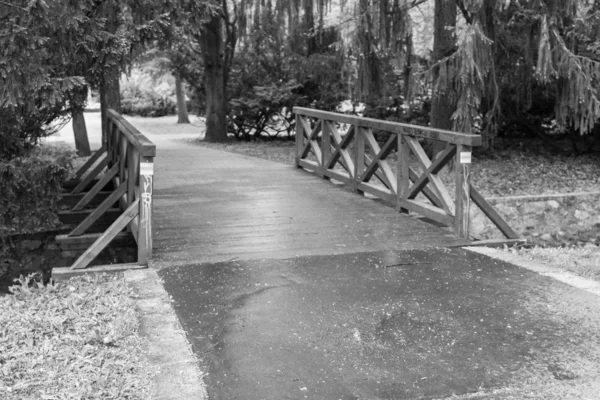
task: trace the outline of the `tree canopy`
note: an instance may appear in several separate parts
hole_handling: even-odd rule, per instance
[[[224,140],[230,132],[240,137],[292,129],[291,106],[300,104],[335,111],[344,100],[365,104],[365,115],[444,127],[483,135],[485,146],[493,147],[495,137],[514,129],[548,133],[565,132],[576,136],[599,132],[600,102],[598,98],[600,9],[598,0],[341,0],[216,0],[196,1],[150,0],[108,1],[87,0],[13,0],[0,2],[0,115],[3,123],[2,155],[15,155],[49,132],[49,123],[81,105],[74,94],[85,85],[105,86],[128,65],[136,51],[148,43],[168,50],[172,70],[189,85],[195,102],[206,112],[208,140]],[[423,37],[433,36],[433,46],[423,44]]]

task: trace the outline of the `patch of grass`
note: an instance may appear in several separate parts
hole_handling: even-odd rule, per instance
[[[44,286],[32,283],[29,278],[21,278],[21,285],[12,287],[13,294],[0,297],[0,398],[7,400],[52,399],[148,399],[152,371],[143,355],[142,340],[137,336],[138,324],[131,292],[124,282],[121,275],[96,275],[72,278],[68,281]]]
[[[538,246],[531,248],[522,248],[515,250],[517,254],[527,259],[556,267],[573,273],[580,276],[598,281],[600,281],[600,253],[597,247],[583,247],[543,248]]]

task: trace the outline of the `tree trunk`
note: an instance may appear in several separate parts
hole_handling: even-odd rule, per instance
[[[432,61],[435,63],[454,52],[456,42],[454,29],[448,29],[448,27],[456,27],[457,7],[454,0],[435,0],[434,19],[434,39]],[[433,93],[430,123],[432,127],[442,129],[452,129],[453,123],[451,117],[456,108],[451,94],[446,91],[440,91]],[[435,155],[446,146],[443,142],[434,142],[433,151]],[[433,73],[433,82],[437,80],[439,72],[439,68],[434,68]]]
[[[314,21],[314,6],[312,0],[304,0],[303,3],[303,30],[302,34],[306,36],[306,55],[307,57],[315,53],[317,49],[317,36],[314,30],[315,26]]]
[[[190,123],[189,119],[188,112],[185,95],[185,90],[180,76],[177,73],[175,76],[175,84],[177,104],[178,118],[177,124]]]
[[[77,155],[81,157],[85,156],[89,156],[91,153],[89,141],[83,112],[80,110],[72,112],[72,123],[74,135],[75,142],[75,146],[77,151]]]
[[[118,61],[108,55],[105,59],[100,80],[99,90],[101,109],[102,135],[102,143],[105,144],[107,139],[107,109],[113,109],[119,113],[121,109],[120,94],[120,88],[119,84],[120,72]],[[113,34],[117,31],[119,25],[118,16],[118,3],[108,2],[105,6],[105,12],[107,20],[106,26],[108,31]]]
[[[204,73],[206,89],[206,131],[205,140],[213,142],[222,142],[227,140],[227,125],[226,120],[227,110],[226,81],[223,47],[222,21],[220,15],[215,14],[203,25],[201,34],[200,41],[204,62]]]
[[[107,137],[107,110],[112,109],[118,112],[121,112],[120,91],[120,87],[119,83],[120,73],[119,68],[116,64],[111,66],[105,66],[103,70],[99,87],[99,91],[101,107],[102,133],[102,144],[106,143]]]
[[[485,81],[486,89],[485,94],[482,100],[480,110],[484,118],[482,134],[482,148],[486,150],[493,149],[496,135],[496,128],[494,125],[495,113],[496,115],[495,104],[499,95],[495,77],[496,72],[495,65],[495,59],[493,58],[489,61],[491,65],[490,72]],[[496,36],[494,20],[494,12],[496,5],[496,0],[485,0],[480,10],[479,20],[481,21],[485,35],[493,41],[492,48],[492,54],[496,55]]]
[[[83,111],[83,109],[77,109],[72,112],[72,124],[76,149],[78,156],[82,157],[85,156],[89,156],[91,153],[89,141]],[[75,103],[84,103],[87,96],[88,91],[87,86],[84,90],[76,95]]]

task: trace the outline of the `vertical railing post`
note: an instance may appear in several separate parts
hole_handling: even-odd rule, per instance
[[[300,167],[299,162],[302,154],[304,142],[303,140],[304,136],[304,131],[303,126],[301,122],[302,116],[296,113],[296,128],[295,126],[296,134],[295,140],[296,144],[296,156],[295,158],[297,167]]]
[[[139,151],[135,148],[131,142],[128,142],[127,161],[127,206],[131,205],[134,200],[135,192],[135,187],[137,184],[139,173],[138,166],[139,168]]]
[[[404,134],[398,134],[398,138],[397,142],[398,148],[397,173],[398,184],[397,182],[398,191],[397,198],[398,202],[397,207],[400,212],[408,213],[408,210],[401,207],[400,202],[401,199],[406,199],[410,184],[409,177],[410,173],[409,170],[410,166],[409,157],[409,147]]]
[[[361,180],[364,170],[365,163],[364,159],[365,155],[365,137],[361,127],[356,124],[354,128],[355,134],[355,160],[354,164],[355,170],[353,182],[353,190],[354,190],[360,193],[364,193],[357,188]]]
[[[106,144],[105,142],[107,156],[110,159],[112,156],[113,149],[112,138],[112,133],[113,125],[111,119],[109,115],[107,115],[106,121],[106,125],[105,129],[106,129],[105,135]]]
[[[330,126],[330,122],[324,119],[321,122],[322,139],[321,144],[322,142],[322,157],[320,169],[321,171],[321,177],[327,178],[325,174],[327,171],[327,163],[329,160],[331,151],[330,146],[330,137],[331,131]]]
[[[113,137],[112,142],[112,147],[113,145],[112,151],[111,162],[110,164],[111,166],[118,162],[119,156],[119,152],[120,136],[122,135],[120,131],[117,126],[113,123],[111,119],[109,120],[109,124],[114,126],[111,132],[111,133]]]
[[[125,135],[121,133],[119,140],[119,183],[125,182],[126,178],[127,158],[128,150],[128,143],[127,139]]]
[[[456,145],[455,172],[456,193],[455,198],[455,214],[454,219],[456,235],[465,239],[469,239],[469,227],[470,223],[469,219],[470,197],[470,175],[471,153],[471,147],[463,145]]]
[[[142,265],[146,265],[148,261],[152,256],[152,203],[153,181],[154,170],[153,157],[140,157],[139,168],[139,187],[140,199],[139,203],[138,246],[138,264]]]

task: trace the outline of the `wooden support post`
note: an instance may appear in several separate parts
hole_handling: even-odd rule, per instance
[[[362,128],[356,125],[354,129],[355,129],[355,157],[354,164],[355,168],[354,179],[353,178],[354,185],[353,189],[362,194],[363,192],[357,189],[357,187],[363,174],[364,169],[365,165],[365,134]]]
[[[109,163],[110,157],[108,153],[103,153],[106,155],[79,184],[72,190],[71,194],[78,194],[90,184],[100,173]]]
[[[111,241],[116,236],[120,233],[131,220],[137,216],[139,211],[139,201],[135,200],[125,211],[86,251],[79,257],[71,267],[72,270],[86,268]]]
[[[297,167],[300,168],[299,161],[304,148],[304,134],[303,125],[301,121],[302,117],[296,113],[296,134],[295,138],[296,146],[296,156],[295,158]]]
[[[129,205],[134,201],[135,195],[135,186],[137,186],[139,181],[139,154],[133,146],[129,143],[128,153],[127,164],[127,205]]]
[[[454,222],[456,235],[465,239],[469,239],[469,227],[470,223],[469,219],[470,197],[470,175],[471,153],[471,147],[459,144],[456,147],[455,172],[455,179],[456,189]]]
[[[114,123],[111,122],[111,125],[113,125],[112,133],[113,135],[113,146],[112,163],[119,163],[120,159],[120,151],[121,137],[124,136],[119,130],[118,127],[114,126]]]
[[[320,168],[321,177],[326,178],[325,173],[327,169],[327,163],[329,160],[331,152],[330,138],[331,132],[330,122],[324,119],[321,121],[322,125],[322,139],[321,144],[322,152],[322,156]]]
[[[397,197],[398,201],[398,210],[403,213],[408,213],[407,209],[401,207],[400,202],[401,199],[406,200],[410,184],[410,170],[409,147],[403,134],[398,134],[398,156],[397,165],[398,193]]]
[[[106,149],[103,145],[101,148],[94,152],[94,153],[77,171],[75,177],[76,180],[79,180],[92,165],[105,153]]]
[[[143,265],[147,265],[148,260],[152,258],[152,249],[153,245],[152,234],[152,201],[154,165],[152,157],[142,157],[140,161],[139,196],[139,219],[137,240],[138,250],[138,264]]]
[[[127,139],[125,135],[121,135],[120,139],[119,148],[119,181],[122,182],[126,179],[125,173],[126,173],[128,148],[128,143]]]
[[[123,182],[116,190],[93,211],[90,215],[68,234],[68,236],[77,236],[82,234],[103,214],[116,202],[126,192],[127,188],[127,182]]]

